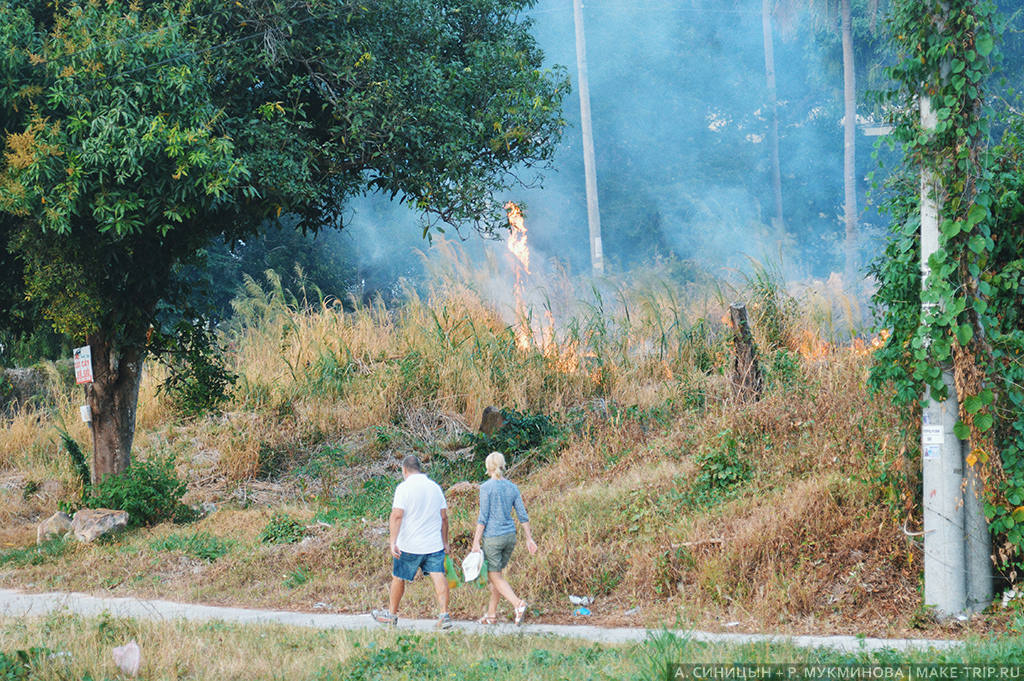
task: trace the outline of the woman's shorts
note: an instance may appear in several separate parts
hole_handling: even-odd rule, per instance
[[[484,537],[482,543],[482,549],[487,565],[488,571],[502,571],[508,564],[514,547],[516,542],[516,534],[513,532],[503,535],[488,537]]]

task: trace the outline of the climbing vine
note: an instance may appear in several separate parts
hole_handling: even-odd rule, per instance
[[[880,284],[874,299],[891,334],[871,374],[874,387],[893,386],[900,404],[914,406],[928,387],[935,398],[945,397],[942,369],[951,366],[960,410],[955,433],[969,444],[967,461],[984,483],[985,504],[999,564],[1013,581],[1024,574],[1024,382],[1022,313],[1024,288],[1024,163],[1020,117],[1003,120],[986,103],[986,86],[998,64],[996,11],[990,2],[971,0],[899,0],[893,3],[889,24],[898,58],[889,71],[893,86],[886,101],[894,124],[893,142],[903,148],[904,170],[890,180],[889,210],[895,221],[884,257],[872,266]],[[920,285],[919,175],[923,172],[933,177],[932,192],[939,205],[939,245],[928,263],[930,272],[922,289]],[[921,125],[922,101],[935,113],[935,127]]]

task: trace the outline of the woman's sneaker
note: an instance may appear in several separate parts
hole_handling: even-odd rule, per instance
[[[448,613],[442,613],[439,617],[435,627],[440,630],[447,630],[452,628],[454,623],[452,619]]]
[[[397,615],[392,613],[387,609],[382,609],[378,610],[373,610],[370,615],[379,623],[391,626],[397,625],[398,617]]]

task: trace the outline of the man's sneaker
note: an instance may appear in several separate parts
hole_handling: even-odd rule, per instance
[[[398,620],[398,616],[392,613],[387,609],[382,609],[378,610],[373,610],[370,615],[379,623],[391,626],[397,625]]]
[[[442,613],[439,617],[435,627],[440,630],[447,630],[452,628],[454,623],[452,619],[448,613]]]

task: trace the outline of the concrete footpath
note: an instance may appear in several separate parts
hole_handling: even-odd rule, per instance
[[[273,624],[320,629],[364,630],[382,628],[367,615],[311,613],[212,606],[157,600],[97,597],[79,593],[25,593],[13,590],[0,589],[0,617],[40,616],[62,611],[84,616],[97,616],[103,613],[113,616],[149,620],[221,621],[244,624]],[[849,652],[882,650],[947,649],[961,645],[960,641],[917,639],[886,639],[851,636],[791,636],[764,634],[718,633],[686,630],[671,630],[673,634],[698,641],[720,644],[788,644],[800,647],[820,647]],[[454,629],[471,634],[502,634],[567,637],[609,644],[618,644],[640,642],[661,631],[641,628],[606,628],[593,626],[528,623],[518,627],[510,624],[486,626],[471,622],[457,621]],[[416,620],[402,619],[397,629],[411,631],[434,631],[434,620]]]

